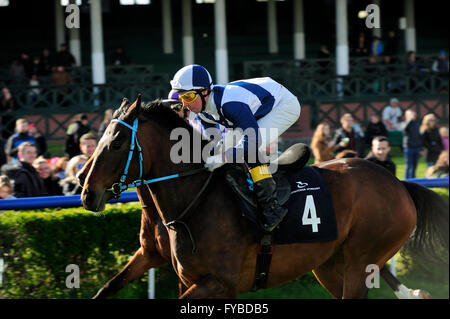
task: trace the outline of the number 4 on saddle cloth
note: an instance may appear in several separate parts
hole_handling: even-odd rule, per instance
[[[331,199],[331,194],[328,187],[317,168],[310,166],[304,167],[310,156],[310,151],[307,145],[300,143],[290,146],[278,159],[278,171],[272,176],[277,184],[278,202],[284,207],[288,208],[288,213],[273,232],[272,244],[276,245],[285,244],[329,241],[337,239],[337,227],[335,214]],[[258,217],[258,211],[255,197],[251,190],[252,186],[244,167],[233,165],[225,174],[226,180],[236,196],[243,215],[251,221],[255,227],[259,242],[265,233]]]

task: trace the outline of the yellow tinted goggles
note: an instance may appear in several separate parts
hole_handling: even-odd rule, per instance
[[[179,99],[183,102],[190,103],[194,101],[197,97],[199,93],[195,91],[186,91],[188,92],[180,93],[179,95]]]

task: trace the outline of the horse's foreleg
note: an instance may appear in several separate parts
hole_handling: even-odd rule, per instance
[[[109,297],[113,295],[122,288],[132,281],[142,276],[148,269],[158,267],[166,262],[160,255],[155,252],[147,252],[141,247],[134,255],[122,271],[115,276],[102,287],[93,298],[96,299],[105,298]]]
[[[201,280],[190,287],[179,299],[200,299],[223,298],[235,298],[237,294],[232,292],[228,289],[213,276],[207,276]]]

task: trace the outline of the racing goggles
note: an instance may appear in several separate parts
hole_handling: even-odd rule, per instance
[[[183,108],[183,104],[181,103],[176,103],[174,104],[173,104],[169,107],[173,110],[177,112],[178,112]]]
[[[199,94],[199,92],[191,90],[192,91],[188,91],[181,93],[179,93],[179,99],[183,102],[190,103],[194,101],[197,97]]]

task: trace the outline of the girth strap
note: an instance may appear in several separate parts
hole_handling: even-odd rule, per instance
[[[250,291],[257,291],[258,289],[262,289],[266,288],[271,262],[273,251],[273,233],[266,233],[262,238],[260,244],[258,244],[257,257],[256,267],[255,272],[255,278],[254,283]]]

